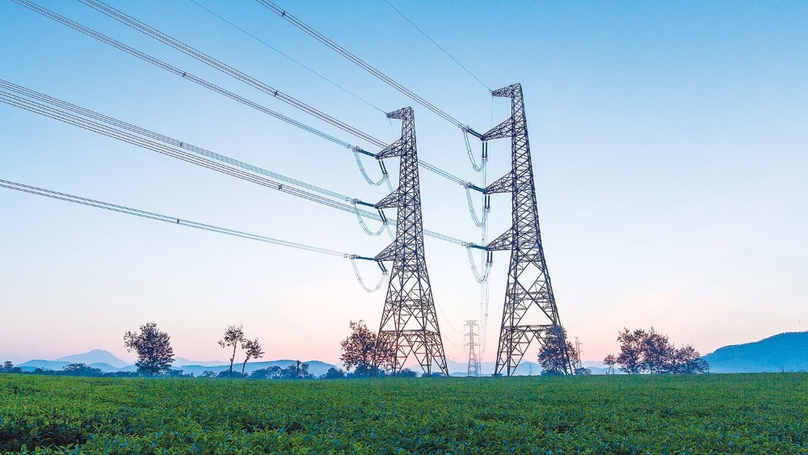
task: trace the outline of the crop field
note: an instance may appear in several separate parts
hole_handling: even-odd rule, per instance
[[[50,377],[0,374],[0,453],[170,454],[335,453],[380,454],[407,453],[433,454],[498,453],[578,454],[808,454],[808,373],[757,374],[753,375],[545,377],[465,379],[279,380],[127,379]]]

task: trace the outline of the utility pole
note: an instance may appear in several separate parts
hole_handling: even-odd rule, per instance
[[[477,351],[478,342],[477,341],[479,335],[476,330],[479,325],[478,321],[474,320],[465,320],[465,327],[469,330],[464,334],[469,337],[465,346],[467,346],[469,350],[468,364],[467,371],[467,376],[472,377],[480,377],[480,360]]]
[[[375,155],[378,160],[400,157],[399,187],[373,206],[380,211],[385,208],[397,208],[396,236],[394,241],[375,257],[375,261],[393,261],[390,274],[389,284],[379,330],[379,340],[394,345],[393,373],[397,374],[402,368],[410,354],[414,355],[424,373],[431,374],[433,362],[444,375],[449,376],[425,259],[419,176],[413,108],[407,107],[387,114],[388,118],[402,120],[402,137]]]
[[[506,97],[511,99],[511,116],[481,136],[483,142],[507,137],[511,137],[511,171],[485,188],[484,194],[511,193],[512,207],[512,227],[487,245],[487,250],[492,251],[509,250],[511,254],[503,313],[494,375],[504,374],[509,376],[513,374],[533,341],[544,344],[549,328],[561,326],[542,245],[524,103],[521,86],[517,83],[491,92],[493,97]],[[565,360],[565,372],[570,374],[572,367],[568,354]]]

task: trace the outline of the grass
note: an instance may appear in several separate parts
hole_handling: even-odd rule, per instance
[[[627,454],[808,454],[808,373],[771,374],[678,376],[607,376],[556,378],[412,379],[285,381],[175,379],[119,379],[0,375],[0,453],[168,454],[337,453],[378,454],[407,453],[436,454],[452,453]]]

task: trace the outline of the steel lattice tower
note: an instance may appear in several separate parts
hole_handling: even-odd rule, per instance
[[[479,336],[475,329],[480,326],[477,320],[466,320],[465,325],[468,329],[467,335],[469,339],[465,345],[469,348],[469,354],[467,372],[467,376],[480,377],[480,361],[477,352],[477,340]]]
[[[504,193],[510,192],[512,196],[512,227],[488,244],[488,251],[510,250],[511,254],[504,307],[494,374],[512,375],[533,341],[544,342],[548,328],[561,325],[542,246],[526,118],[521,85],[517,83],[491,92],[494,97],[511,97],[511,116],[481,136],[483,141],[510,137],[512,168],[510,172],[485,188],[485,194]],[[565,369],[568,374],[572,370],[567,356]]]
[[[396,354],[393,364],[393,374],[399,373],[410,353],[415,356],[424,373],[431,374],[433,361],[441,372],[448,376],[448,371],[424,254],[422,216],[414,115],[411,106],[387,114],[388,118],[402,120],[402,137],[376,155],[379,160],[400,156],[399,187],[375,205],[376,209],[397,208],[396,239],[374,258],[378,261],[393,261],[388,289],[379,330],[380,340],[387,340],[395,346]]]

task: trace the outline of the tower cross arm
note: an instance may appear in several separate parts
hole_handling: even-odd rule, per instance
[[[510,172],[497,180],[493,182],[484,189],[484,194],[488,194],[505,193],[513,191],[513,176],[512,172]]]
[[[505,232],[492,241],[486,246],[486,250],[491,251],[495,251],[510,250],[512,246],[513,242],[513,233],[510,229]]]
[[[395,241],[390,244],[373,258],[376,262],[389,261],[393,261],[395,257],[396,247],[396,243]]]
[[[502,138],[509,137],[513,135],[513,118],[508,118],[490,130],[483,134],[481,140],[485,141]]]
[[[386,196],[373,206],[377,209],[395,208],[399,205],[399,190],[398,188]]]

